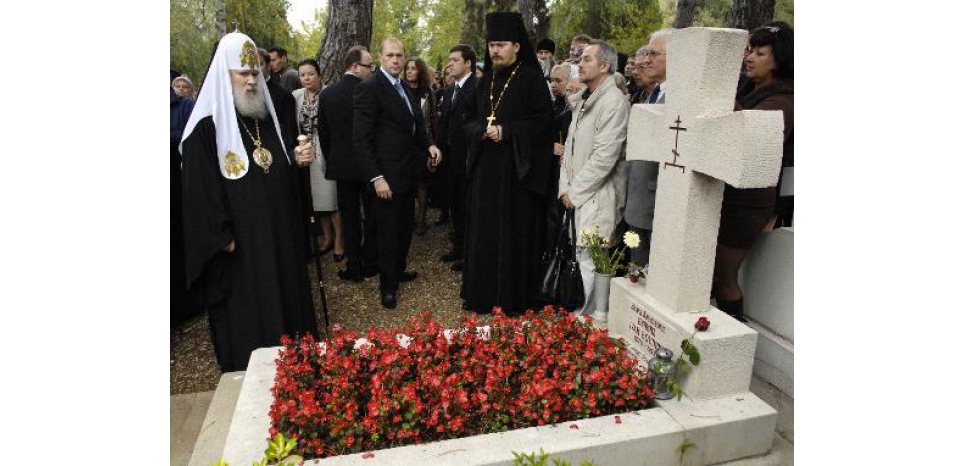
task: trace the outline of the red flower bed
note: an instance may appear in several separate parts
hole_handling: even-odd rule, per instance
[[[479,324],[475,316],[465,318],[448,340],[441,325],[428,313],[421,314],[400,329],[370,329],[364,336],[369,342],[354,350],[359,333],[336,330],[331,339],[322,346],[309,336],[296,341],[283,337],[273,392],[274,400],[270,410],[272,437],[280,432],[298,441],[295,453],[307,457],[324,457],[562,422],[641,409],[649,405],[654,395],[632,358],[604,330],[594,329],[589,321],[582,323],[571,314],[546,308],[538,314],[530,311],[521,319],[507,318],[497,308],[487,336],[475,330]],[[397,340],[398,333],[412,338],[404,349]]]

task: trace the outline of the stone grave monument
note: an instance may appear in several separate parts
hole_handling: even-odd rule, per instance
[[[609,327],[611,335],[625,338],[631,351],[645,362],[660,345],[679,352],[680,341],[690,335],[698,316],[710,317],[711,328],[694,336],[703,359],[682,382],[686,396],[680,401],[668,400],[653,408],[625,414],[619,422],[613,415],[575,421],[566,426],[551,425],[381,450],[367,455],[359,453],[305,462],[321,466],[342,464],[512,466],[512,452],[543,451],[575,463],[588,458],[600,466],[639,464],[654,466],[686,466],[714,464],[764,453],[771,448],[778,413],[749,390],[757,333],[708,305],[721,198],[725,181],[740,188],[775,185],[780,162],[782,119],[780,112],[733,112],[734,92],[747,32],[733,29],[689,28],[668,37],[668,94],[665,105],[636,105],[631,112],[627,158],[661,162],[649,280],[646,286],[615,278],[610,296]],[[268,413],[277,347],[253,351],[222,454],[232,464],[246,464],[261,457],[270,424]],[[676,449],[685,442],[693,446],[682,456]]]
[[[668,39],[666,104],[638,104],[632,108],[628,132],[627,160],[649,160],[660,164],[649,270],[646,284],[633,284],[625,279],[615,279],[611,290],[608,326],[612,335],[623,337],[641,362],[649,360],[661,345],[679,355],[681,341],[692,334],[697,317],[707,317],[712,322],[709,331],[696,333],[694,343],[701,353],[701,363],[680,379],[687,398],[707,415],[733,408],[755,396],[749,390],[758,333],[709,305],[721,205],[725,183],[738,188],[758,188],[776,185],[781,167],[783,119],[781,111],[734,111],[734,96],[748,33],[733,29],[690,28],[674,32]],[[771,444],[771,431],[759,439],[743,439],[743,446]],[[661,403],[668,410],[687,407],[671,401]],[[741,456],[762,452],[741,451]],[[711,454],[710,462],[720,459]]]

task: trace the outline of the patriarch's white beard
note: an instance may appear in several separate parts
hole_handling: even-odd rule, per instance
[[[234,95],[234,103],[237,110],[242,116],[251,117],[261,120],[267,118],[268,112],[263,95],[259,92],[251,93],[245,92],[244,89],[239,90],[235,89],[233,93]]]

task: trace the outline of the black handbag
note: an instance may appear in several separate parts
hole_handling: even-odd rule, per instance
[[[565,209],[556,240],[552,247],[544,251],[543,257],[539,299],[542,303],[565,308],[569,312],[582,307],[585,301],[585,296],[579,264],[576,258],[576,251],[575,212],[571,209]]]

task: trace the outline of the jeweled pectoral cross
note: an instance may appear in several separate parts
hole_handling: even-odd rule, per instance
[[[493,126],[493,122],[497,119],[496,118],[494,114],[491,114],[490,116],[486,118],[487,122],[487,127],[492,126]]]

